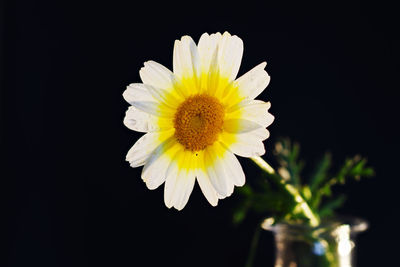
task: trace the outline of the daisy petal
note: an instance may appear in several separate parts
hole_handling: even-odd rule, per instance
[[[142,67],[139,73],[142,80],[144,84],[150,85],[157,88],[166,89],[164,90],[172,89],[174,84],[175,79],[174,75],[169,69],[158,63],[154,61],[148,61],[144,63],[144,67]]]
[[[204,170],[200,169],[198,169],[196,175],[200,188],[203,194],[211,205],[213,206],[217,206],[218,202],[218,197],[216,192],[210,180],[210,179]]]
[[[132,105],[136,108],[142,111],[150,114],[156,116],[160,116],[161,112],[160,110],[159,103],[155,102],[146,101],[142,101],[140,102],[132,102]]]
[[[218,197],[217,193],[212,184],[206,172],[206,170],[204,166],[204,153],[199,153],[198,156],[197,160],[196,177],[200,187],[201,191],[208,201],[212,206],[216,206],[218,203]]]
[[[148,113],[157,117],[169,118],[173,117],[175,113],[174,109],[162,104],[163,103],[146,101],[142,101],[140,102],[134,102],[130,103],[136,108],[144,112]]]
[[[158,188],[165,180],[167,175],[166,171],[171,163],[171,159],[165,152],[172,148],[174,146],[175,142],[173,138],[169,138],[158,146],[153,152],[146,162],[145,166],[143,167],[142,174],[142,178],[148,188],[152,190]]]
[[[148,91],[153,97],[157,102],[161,103],[169,108],[176,109],[179,105],[181,102],[175,97],[173,93],[171,93],[166,90],[159,88],[154,87],[149,85],[145,85]]]
[[[201,72],[207,75],[209,74],[210,66],[216,51],[217,51],[217,47],[222,34],[218,33],[209,35],[205,32],[200,38],[198,45],[199,55],[200,58]]]
[[[227,120],[237,118],[239,118],[247,120],[252,121],[264,127],[265,128],[269,126],[274,120],[274,116],[268,112],[271,105],[270,102],[266,102],[259,100],[247,100],[241,102],[227,110],[227,114],[226,116]]]
[[[243,42],[240,38],[236,36],[232,36],[227,32],[225,32],[219,42],[218,49],[218,60],[220,75],[229,79],[229,81],[233,81],[236,77],[239,70],[242,58],[243,52]]]
[[[224,163],[224,154],[228,152],[217,142],[211,146],[206,148],[204,158],[204,162],[206,170],[212,184],[216,191],[219,198],[222,199],[229,196],[233,193],[234,185],[225,168]]]
[[[183,36],[180,41],[175,41],[173,56],[173,69],[174,73],[181,79],[188,78],[196,80],[196,76],[198,79],[200,72],[200,63],[198,49],[193,39],[189,36]]]
[[[195,175],[193,171],[194,170],[186,171],[182,170],[179,174],[177,183],[175,186],[173,205],[177,210],[182,210],[185,206],[186,205],[194,187],[195,181]]]
[[[179,171],[178,163],[176,161],[172,161],[170,165],[167,170],[167,175],[165,184],[164,189],[164,202],[167,207],[170,208],[173,206],[172,200],[173,198],[173,192],[178,179],[178,175]]]
[[[130,106],[127,111],[123,121],[126,127],[132,130],[140,132],[150,132],[167,130],[173,127],[171,120],[167,119],[159,118],[148,113],[142,111],[138,109],[133,106]]]
[[[155,101],[154,97],[153,97],[144,84],[140,83],[133,83],[128,86],[127,87],[123,94],[124,99],[130,104],[132,105],[133,102],[139,102],[144,101],[146,102],[151,101]]]
[[[232,180],[234,185],[239,186],[243,186],[245,182],[245,175],[241,166],[238,160],[234,154],[229,151],[227,151],[224,156],[224,161],[225,169],[228,175]]]
[[[262,126],[252,121],[244,119],[229,119],[224,122],[224,130],[230,133],[241,133],[250,132],[262,127]]]
[[[143,111],[153,115],[166,117],[162,115],[161,111],[166,109],[167,113],[174,112],[170,109],[174,109],[179,105],[179,101],[170,93],[166,90],[154,87],[150,85],[138,83],[134,83],[129,85],[123,94],[124,99],[130,104]]]
[[[195,181],[195,176],[194,169],[184,169],[179,167],[184,161],[186,164],[193,165],[193,161],[191,158],[191,151],[185,151],[181,150],[177,152],[167,171],[167,177],[165,186],[164,191],[164,199],[165,205],[169,208],[174,207],[178,210],[181,210],[186,204],[193,189]],[[192,163],[187,163],[189,161]]]
[[[262,141],[269,137],[269,132],[264,128],[260,128],[253,131],[244,133],[236,134],[232,134],[225,132],[222,133],[220,139],[223,144],[231,151],[235,154],[244,157],[251,157],[260,156],[265,154],[265,150],[264,145]]]
[[[130,164],[131,167],[138,167],[144,165],[153,152],[161,142],[159,137],[161,136],[157,133],[147,133],[137,140],[136,142],[128,152],[126,158],[126,159]],[[172,131],[171,134],[172,136]]]
[[[270,81],[270,77],[264,69],[266,65],[266,62],[263,62],[255,67],[251,70],[240,77],[235,81],[235,84],[239,89],[240,94],[245,97],[249,99],[253,99],[259,95],[268,85]]]

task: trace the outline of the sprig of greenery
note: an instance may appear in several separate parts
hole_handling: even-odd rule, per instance
[[[280,221],[293,222],[303,222],[307,219],[301,211],[299,205],[287,191],[282,188],[282,183],[272,183],[268,181],[284,180],[296,188],[316,216],[323,218],[334,215],[334,211],[345,203],[345,196],[341,195],[334,197],[332,193],[332,188],[337,185],[343,185],[349,180],[359,180],[363,177],[370,177],[374,175],[374,170],[367,166],[367,160],[358,155],[346,159],[338,171],[332,173],[332,157],[330,153],[325,153],[319,161],[308,179],[302,179],[302,172],[305,165],[304,161],[300,159],[300,147],[298,143],[293,143],[286,137],[275,144],[275,154],[278,164],[277,173],[271,174],[263,172],[259,175],[260,179],[253,185],[247,184],[239,189],[241,200],[233,215],[233,220],[236,225],[243,221],[249,212],[265,217],[270,216],[274,217],[276,222]],[[279,179],[268,176],[278,175]]]

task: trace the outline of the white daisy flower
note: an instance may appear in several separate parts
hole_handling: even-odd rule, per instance
[[[140,76],[143,83],[134,83],[129,85],[123,95],[124,99],[131,105],[125,114],[124,123],[129,129],[145,133],[131,148],[126,157],[132,168],[144,165],[141,177],[149,189],[155,189],[165,182],[164,193],[165,205],[169,208],[183,209],[187,202],[197,179],[202,192],[212,206],[216,206],[219,200],[232,194],[235,186],[242,186],[245,182],[245,175],[235,154],[244,157],[262,156],[265,152],[263,141],[269,137],[268,127],[275,119],[268,111],[270,103],[255,99],[268,85],[270,77],[265,70],[266,63],[263,62],[242,76],[235,80],[240,67],[243,51],[243,43],[240,38],[225,31],[223,35],[219,33],[211,34],[203,33],[197,45],[190,36],[184,36],[175,42],[173,54],[173,72],[157,62],[146,61],[140,71]]]

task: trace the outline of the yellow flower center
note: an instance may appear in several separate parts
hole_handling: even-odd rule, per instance
[[[205,149],[208,145],[212,145],[218,138],[218,134],[222,131],[224,119],[224,107],[217,98],[204,94],[199,94],[187,98],[178,108],[174,118],[175,136],[179,143],[180,143],[187,149],[193,151],[199,151]]]

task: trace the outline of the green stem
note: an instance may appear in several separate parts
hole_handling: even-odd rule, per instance
[[[251,159],[263,170],[270,174],[272,179],[277,183],[282,185],[285,190],[291,195],[292,195],[294,199],[299,205],[305,217],[309,219],[310,223],[310,225],[314,227],[319,225],[319,218],[316,216],[307,203],[303,198],[297,189],[292,184],[288,184],[286,181],[276,174],[275,170],[263,159],[261,157],[257,156],[258,157],[252,157]]]
[[[254,263],[255,253],[256,255],[256,250],[258,246],[259,236],[260,238],[261,227],[259,227],[258,224],[253,235],[252,241],[251,242],[251,246],[249,252],[248,258],[246,262],[245,267],[252,267]]]

